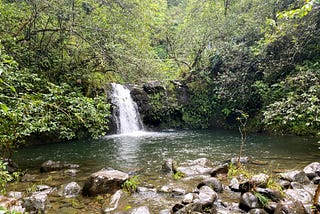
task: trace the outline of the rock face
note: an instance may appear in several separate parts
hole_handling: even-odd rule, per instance
[[[117,190],[121,189],[121,185],[127,180],[129,179],[129,175],[126,173],[117,170],[109,169],[103,169],[99,171],[90,175],[86,181],[82,190],[82,194],[86,196],[95,196],[99,194],[103,194],[107,193],[110,194],[114,194]]]
[[[57,171],[64,169],[72,169],[79,168],[79,165],[75,164],[66,163],[61,161],[56,161],[48,160],[41,165],[40,172],[44,172]]]

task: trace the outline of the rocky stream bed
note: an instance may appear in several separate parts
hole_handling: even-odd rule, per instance
[[[178,165],[174,159],[163,160],[161,171],[155,176],[145,176],[142,171],[122,172],[116,169],[106,168],[86,176],[79,176],[78,171],[83,170],[80,165],[48,160],[40,168],[41,173],[26,172],[19,181],[8,185],[8,192],[0,197],[0,207],[6,208],[1,213],[104,213],[139,214],[159,213],[163,214],[206,213],[248,213],[252,214],[265,213],[296,213],[300,214],[312,213],[315,208],[313,205],[315,193],[320,180],[320,162],[314,162],[299,170],[289,170],[282,172],[265,173],[264,166],[260,166],[260,170],[249,174],[247,169],[253,164],[259,164],[247,158],[241,158],[242,165],[246,170],[234,168],[236,158],[216,166],[207,157],[194,160],[188,160]],[[124,183],[133,191],[124,191]]]

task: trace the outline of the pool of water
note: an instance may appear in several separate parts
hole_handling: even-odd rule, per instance
[[[217,165],[238,155],[241,141],[240,134],[236,132],[220,130],[214,131],[177,131],[155,132],[138,132],[127,135],[117,135],[107,136],[97,140],[84,140],[57,144],[37,145],[19,149],[14,155],[14,159],[22,169],[28,169],[28,172],[36,176],[34,180],[11,185],[8,190],[24,191],[36,184],[46,184],[50,186],[59,188],[71,181],[77,181],[81,186],[91,173],[108,167],[127,172],[133,172],[137,174],[142,185],[147,185],[156,188],[173,183],[189,191],[192,191],[199,181],[195,180],[189,182],[176,180],[161,173],[161,164],[168,158],[173,158],[179,163],[200,158],[207,158]],[[249,134],[242,156],[247,156],[254,160],[267,163],[266,165],[250,165],[261,171],[291,169],[301,169],[308,164],[320,160],[319,139],[289,136],[273,136],[257,134]],[[50,196],[50,208],[47,213],[101,213],[101,208],[105,202],[98,203],[97,199],[79,196],[69,201],[61,197]],[[182,199],[163,194],[153,194],[147,197],[142,195],[125,198],[120,202],[118,211],[123,211],[129,206],[135,207],[143,205],[147,205],[154,213],[159,213],[160,210],[169,208]],[[68,176],[60,172],[39,173],[40,165],[49,159],[56,161],[60,160],[80,165],[79,171],[76,176]],[[227,194],[223,200],[234,200],[238,198]]]
[[[104,168],[109,167],[125,171],[139,169],[143,169],[147,174],[160,169],[162,161],[168,158],[172,158],[180,162],[189,159],[194,159],[206,157],[215,163],[219,163],[238,155],[241,140],[238,132],[227,131],[223,130],[216,130],[214,131],[178,131],[156,132],[139,132],[128,135],[117,135],[107,136],[97,140],[83,140],[75,142],[67,142],[58,144],[38,145],[20,149],[13,157],[19,164],[23,168],[35,169],[40,167],[41,163],[47,160],[61,160],[78,164],[83,167],[87,167],[89,171],[94,171]],[[319,139],[293,136],[275,136],[256,134],[249,134],[243,155],[261,161],[265,161],[280,168],[299,168],[311,162],[319,160],[320,156],[319,144]]]

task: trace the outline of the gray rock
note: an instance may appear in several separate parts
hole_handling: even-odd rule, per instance
[[[142,207],[135,208],[130,212],[128,213],[133,214],[149,214],[151,213],[148,207],[146,206],[140,206]]]
[[[171,214],[171,210],[169,209],[165,209],[163,210],[162,210],[158,213],[161,214]]]
[[[229,184],[229,186],[232,191],[239,192],[240,190],[239,186],[240,184],[240,183],[237,178],[232,178]]]
[[[304,171],[300,171],[296,170],[297,171],[293,171],[282,173],[280,173],[280,177],[283,179],[291,182],[294,181],[304,184],[306,184],[310,183],[310,181],[305,172]]]
[[[53,188],[47,185],[37,185],[36,188],[36,192],[42,192],[40,193],[50,194],[55,191],[56,191],[56,188]]]
[[[110,201],[109,203],[103,204],[102,208],[102,212],[105,213],[110,213],[117,209],[118,207],[119,202],[121,197],[123,193],[122,190],[119,190],[117,191],[111,196]]]
[[[24,193],[22,192],[15,191],[11,191],[7,193],[8,196],[12,198],[19,199],[23,198],[24,197]]]
[[[45,213],[49,205],[48,195],[46,193],[40,192],[34,192],[32,195],[23,199],[23,206],[28,213],[33,214],[41,213]]]
[[[78,196],[80,194],[81,188],[76,182],[72,182],[68,183],[63,189],[63,191],[62,195],[67,198],[70,198]]]
[[[212,177],[212,178],[207,179],[198,184],[197,187],[199,189],[203,186],[208,186],[212,188],[215,192],[220,193],[223,191],[222,183],[216,178]]]
[[[64,170],[64,174],[71,176],[76,176],[76,174],[81,170],[73,169],[66,169],[68,170]]]
[[[193,193],[189,193],[185,195],[182,201],[183,204],[188,204],[192,203],[194,198],[194,194]]]
[[[304,206],[303,206],[302,202],[292,200],[294,201],[285,201],[281,203],[278,203],[274,212],[274,214],[282,214],[286,213],[298,214],[307,214],[307,211],[306,211]]]
[[[212,206],[212,204],[216,201],[218,196],[216,192],[211,188],[207,186],[204,186],[199,189],[199,200],[200,204],[201,204],[205,206]]]
[[[249,157],[240,157],[240,161],[241,164],[248,164],[249,160]],[[229,161],[233,164],[237,164],[238,162],[239,157],[238,159],[238,157],[235,157],[233,158]]]
[[[320,176],[320,163],[318,162],[314,162],[306,166],[303,170],[306,174],[311,181],[314,177]]]
[[[247,192],[243,194],[242,193],[239,205],[240,208],[246,211],[248,211],[252,209],[258,208],[262,208],[262,205],[254,194],[250,192]]]
[[[261,174],[253,175],[251,179],[251,180],[254,186],[263,187],[264,189],[267,185],[268,181],[270,177],[267,175],[263,173],[259,173]]]
[[[312,201],[312,196],[309,192],[304,189],[289,189],[284,191],[286,195],[290,197],[295,200],[300,201],[303,203],[311,203]]]
[[[199,165],[193,165],[195,166],[178,167],[178,171],[182,172],[185,176],[190,176],[201,175],[210,174],[210,173],[212,170],[212,168],[207,167]]]
[[[74,169],[79,168],[79,165],[75,164],[67,163],[60,161],[56,161],[48,160],[41,165],[40,172],[44,172],[57,171],[64,169]]]
[[[99,171],[90,175],[87,179],[82,190],[82,194],[86,196],[95,196],[99,194],[105,194],[103,193],[114,194],[117,190],[121,189],[121,185],[127,180],[129,179],[129,175],[126,173],[117,170],[109,169],[103,169]]]
[[[291,185],[290,181],[284,180],[282,179],[281,178],[278,182],[282,189],[288,189]]]
[[[189,204],[185,205],[187,206],[182,207],[178,210],[177,211],[173,210],[172,211],[176,214],[185,214],[190,213],[194,214],[203,213],[203,208],[204,206],[200,203],[193,203]]]

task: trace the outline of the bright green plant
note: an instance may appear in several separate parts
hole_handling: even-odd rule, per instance
[[[185,174],[183,173],[184,172],[178,171],[174,173],[173,176],[174,179],[178,180],[185,177]]]
[[[140,184],[139,179],[138,181],[138,176],[134,176],[132,177],[127,180],[121,185],[123,190],[131,194],[137,191],[138,184]]]
[[[264,195],[260,193],[256,192],[252,193],[255,195],[258,200],[262,205],[264,208],[270,201],[270,199]]]
[[[10,174],[7,170],[7,164],[0,160],[0,193],[2,194],[6,193],[6,188],[7,184],[15,179],[18,175],[17,173],[14,174]]]

